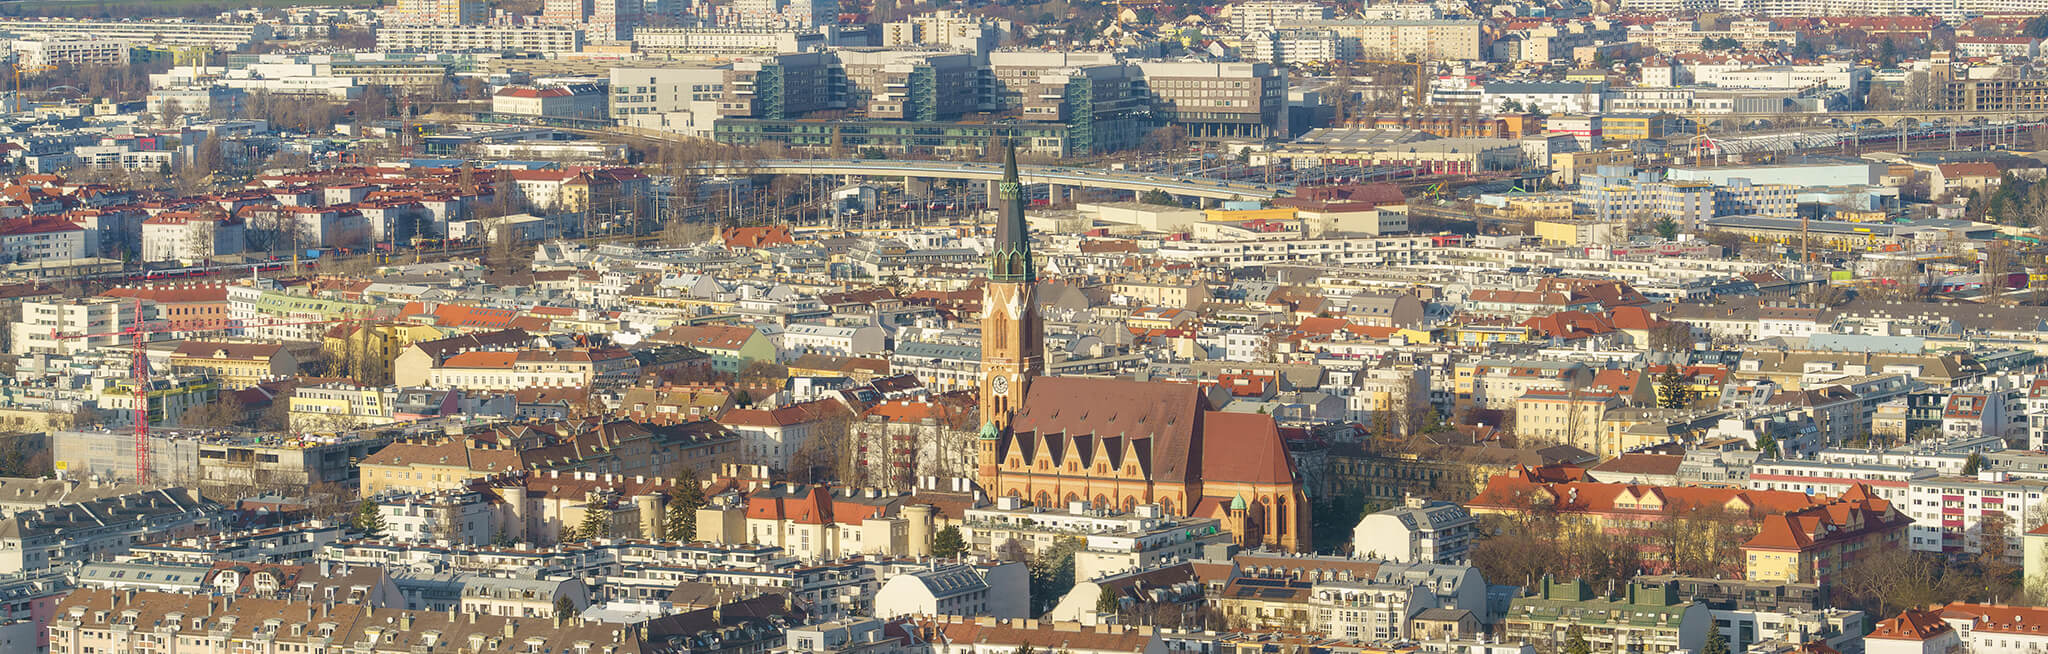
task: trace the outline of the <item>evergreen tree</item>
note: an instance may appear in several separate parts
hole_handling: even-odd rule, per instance
[[[564,618],[571,617],[574,613],[574,603],[572,599],[566,595],[560,595],[554,603],[554,608],[556,617]]]
[[[1591,654],[1591,647],[1585,638],[1583,627],[1575,626],[1570,628],[1568,640],[1563,650],[1564,654]]]
[[[1972,452],[1966,460],[1965,466],[1962,472],[1964,476],[1973,476],[1978,474],[1982,468],[1984,461],[1980,454]]]
[[[610,509],[601,502],[594,501],[585,507],[583,518],[573,535],[565,535],[563,540],[592,540],[609,536],[609,527]]]
[[[665,538],[672,541],[683,542],[691,542],[696,540],[696,511],[705,504],[702,488],[695,476],[694,472],[686,473],[677,487],[670,492],[665,523]]]
[[[1718,628],[1709,627],[1707,639],[1701,650],[1701,654],[1729,654],[1729,648],[1725,637]]]
[[[1112,614],[1117,613],[1121,606],[1120,599],[1117,594],[1106,586],[1102,588],[1097,600],[1095,609],[1097,613],[1108,613]]]
[[[370,500],[365,500],[360,506],[354,517],[352,526],[361,534],[364,539],[372,540],[381,539],[386,529],[386,525],[377,504]]]
[[[967,546],[961,533],[956,526],[947,526],[934,535],[932,547],[933,556],[944,558],[954,558],[966,553]]]
[[[1761,457],[1774,460],[1781,458],[1780,448],[1776,438],[1769,434],[1764,434],[1759,439],[1758,445]]]
[[[1659,407],[1670,409],[1681,409],[1690,405],[1692,401],[1692,393],[1685,385],[1685,380],[1675,371],[1669,371],[1658,378],[1656,389],[1657,401]]]

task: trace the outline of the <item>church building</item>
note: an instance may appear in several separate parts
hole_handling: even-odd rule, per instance
[[[1078,377],[1043,377],[1043,329],[1032,290],[1037,278],[1024,216],[1024,200],[1013,149],[1006,158],[1004,177],[998,186],[1000,213],[991,250],[981,318],[983,371],[980,408],[983,422],[978,451],[980,484],[988,495],[1018,497],[1042,507],[1062,507],[1079,500],[1096,507],[1128,511],[1142,504],[1159,504],[1170,515],[1220,519],[1243,546],[1309,550],[1311,543],[1305,492],[1272,416],[1213,411],[1196,385]]]

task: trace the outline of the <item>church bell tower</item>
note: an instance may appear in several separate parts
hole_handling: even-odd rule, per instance
[[[1006,148],[1003,179],[997,185],[999,213],[994,230],[995,241],[987,258],[987,283],[984,290],[981,315],[982,379],[980,390],[980,415],[983,422],[979,454],[979,466],[984,490],[995,496],[994,478],[1000,465],[998,442],[1009,430],[1013,414],[1022,403],[1033,377],[1043,369],[1043,328],[1034,297],[1034,285],[1037,278],[1024,214],[1025,201],[1018,173],[1014,144]]]

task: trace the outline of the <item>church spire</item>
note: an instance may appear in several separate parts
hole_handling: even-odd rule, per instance
[[[1025,219],[1025,200],[1019,176],[1014,142],[1006,145],[1003,179],[998,184],[999,213],[994,232],[995,242],[988,259],[990,281],[1031,282],[1036,280],[1035,267],[1032,259],[1027,225]]]

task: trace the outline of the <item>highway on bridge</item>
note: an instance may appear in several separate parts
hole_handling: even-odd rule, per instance
[[[1124,190],[1136,192],[1159,190],[1173,195],[1216,200],[1241,199],[1263,199],[1294,194],[1293,185],[1192,177],[1177,177],[1167,174],[1040,165],[1019,165],[1019,178],[1024,184],[1048,184],[1052,186]],[[766,160],[749,163],[702,165],[698,170],[732,174],[782,174],[863,176],[914,179],[951,179],[997,181],[1002,177],[1002,165],[990,163],[935,161],[901,161],[846,159],[816,159],[812,160]]]

